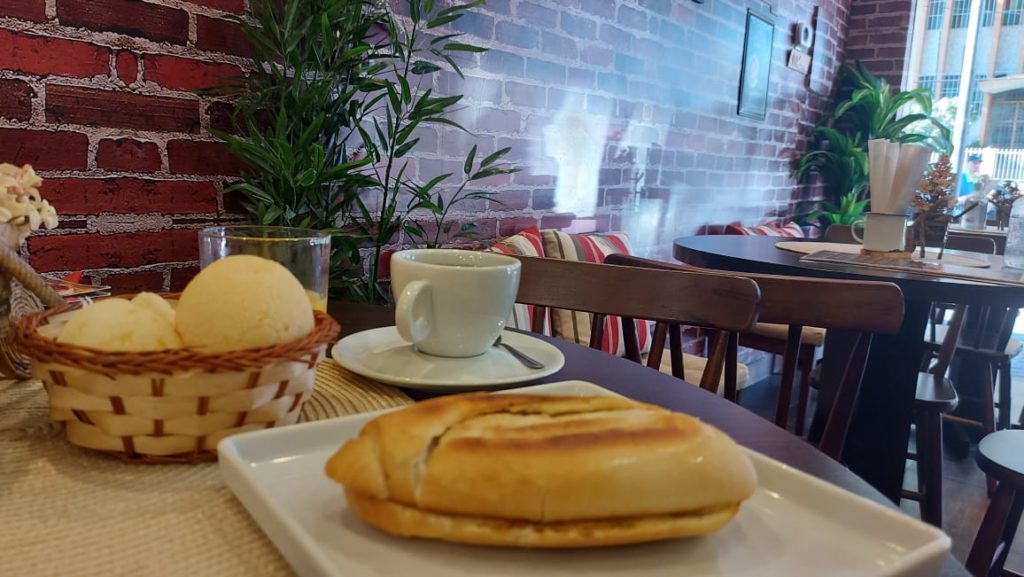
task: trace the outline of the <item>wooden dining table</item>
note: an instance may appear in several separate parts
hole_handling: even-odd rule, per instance
[[[898,503],[901,494],[917,379],[924,352],[924,338],[930,304],[936,302],[1017,307],[1024,306],[1024,288],[921,275],[905,272],[829,263],[802,262],[800,254],[775,248],[781,238],[721,235],[678,238],[674,242],[674,258],[692,265],[727,271],[856,280],[889,281],[899,286],[905,298],[905,315],[900,331],[892,335],[876,335],[870,349],[857,408],[850,430],[843,457],[844,462],[856,473],[892,500]],[[946,251],[986,261],[992,267],[1003,267],[1002,256]],[[824,391],[841,376],[830,371],[827,357],[821,378]],[[831,342],[842,341],[843,335],[831,330],[825,347],[827,356]],[[819,406],[818,417],[828,408]]]
[[[692,414],[724,431],[742,445],[873,501],[890,507],[894,504],[877,490],[846,467],[823,454],[810,444],[765,419],[734,403],[672,376],[628,360],[555,338],[534,335],[555,345],[565,355],[565,366],[558,372],[535,383],[581,380],[590,382],[633,399]],[[329,306],[329,310],[341,324],[342,336],[363,330],[393,324],[392,310],[381,307],[339,303]],[[942,572],[942,577],[968,577],[968,572],[949,554]]]

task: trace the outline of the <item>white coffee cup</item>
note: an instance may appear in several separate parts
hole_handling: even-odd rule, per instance
[[[512,257],[493,253],[443,249],[417,249],[396,252],[391,259],[392,290],[396,303],[396,323],[400,336],[424,353],[443,357],[473,357],[488,351],[505,326],[518,292],[521,263]]]
[[[851,227],[851,233],[856,241],[862,244],[865,249],[878,252],[887,252],[904,251],[906,246],[906,230],[907,218],[905,214],[896,215],[870,212],[861,220],[854,223]],[[864,234],[862,239],[857,233],[857,228],[859,223],[863,223]]]

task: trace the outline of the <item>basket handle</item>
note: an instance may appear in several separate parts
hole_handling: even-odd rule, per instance
[[[6,246],[0,245],[0,268],[16,279],[28,290],[34,294],[46,305],[52,307],[63,305],[65,301],[50,285],[45,278],[38,273],[15,252]]]

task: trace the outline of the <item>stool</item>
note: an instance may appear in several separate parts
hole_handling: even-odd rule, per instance
[[[1002,430],[985,436],[978,445],[976,461],[983,472],[998,482],[996,489],[977,534],[966,563],[966,568],[975,577],[1021,577],[1021,575],[1003,568],[1024,508],[1024,430]]]

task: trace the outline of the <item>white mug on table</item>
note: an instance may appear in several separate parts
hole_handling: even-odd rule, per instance
[[[401,338],[412,343],[423,353],[447,357],[473,357],[487,352],[500,334],[510,313],[518,291],[521,263],[512,257],[493,253],[442,249],[416,249],[396,252],[391,261],[392,290],[396,303],[396,324]]]
[[[906,246],[906,234],[907,216],[903,214],[888,214],[869,212],[863,219],[853,223],[851,227],[851,233],[856,241],[862,244],[869,251],[885,252],[904,251]],[[863,238],[857,235],[857,228],[859,224],[863,224],[864,232]]]

